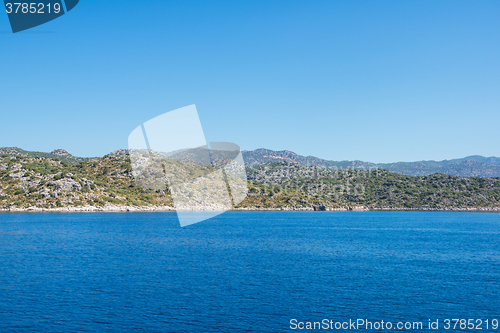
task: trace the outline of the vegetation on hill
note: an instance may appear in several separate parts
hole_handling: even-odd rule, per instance
[[[12,207],[21,208],[33,207],[48,208],[71,206],[93,206],[102,207],[108,204],[134,206],[145,206],[150,205],[171,206],[171,199],[160,191],[148,191],[136,186],[132,180],[130,163],[127,155],[109,155],[105,157],[73,164],[65,161],[43,157],[10,157],[3,154],[0,160],[0,208],[8,208]]]
[[[77,157],[72,155],[66,151],[62,149],[58,149],[53,151],[49,153],[32,151],[26,151],[22,149],[14,147],[2,147],[0,150],[0,155],[6,155],[16,157],[16,156],[23,157],[44,157],[48,158],[57,159],[71,163],[76,164],[84,161],[88,161],[94,158],[89,158]]]
[[[350,169],[369,170],[382,169],[405,175],[416,176],[421,176],[430,175],[436,173],[442,173],[450,175],[466,177],[500,177],[500,158],[494,157],[471,156],[459,159],[439,161],[421,161],[413,162],[381,163],[377,164],[368,162],[358,161],[330,161],[311,156],[302,156],[289,151],[275,151],[267,149],[259,149],[251,151],[244,151],[243,154],[246,165],[253,167],[261,164],[277,162],[294,162],[304,166],[316,166],[333,170]]]
[[[371,171],[345,169],[337,171],[313,166],[304,166],[297,163],[281,162],[260,165],[247,169],[249,192],[248,196],[237,208],[245,208],[304,209],[314,207],[321,209],[362,206],[373,209],[456,209],[479,208],[500,208],[500,178],[459,177],[442,174],[415,177],[402,175],[379,169]],[[123,152],[73,164],[66,161],[45,157],[37,157],[0,155],[0,209],[33,207],[46,208],[91,206],[92,207],[104,207],[108,205],[141,207],[152,206],[172,207],[172,201],[167,189],[147,190],[137,186],[133,180],[129,156]]]
[[[428,161],[385,163],[379,163],[379,164],[357,160],[353,161],[332,161],[310,156],[302,156],[287,150],[281,151],[275,151],[267,149],[258,149],[251,151],[242,151],[246,166],[253,167],[263,164],[278,162],[293,162],[305,166],[313,166],[335,170],[348,169],[369,170],[382,169],[405,175],[416,176],[424,176],[439,173],[464,177],[500,177],[500,158],[495,157],[469,156],[464,158],[440,161]],[[18,148],[8,147],[0,148],[0,154],[6,154],[10,156],[31,157],[43,157],[62,160],[74,164],[87,161],[95,160],[95,158],[85,158],[73,156],[64,150],[60,149],[55,150],[49,153],[28,151]],[[114,153],[122,154],[127,151],[121,150]],[[186,152],[181,152],[180,155],[186,154]]]
[[[442,174],[415,177],[398,174],[380,169],[369,171],[350,169],[345,169],[336,171],[312,166],[303,166],[296,163],[280,162],[264,164],[248,170],[248,177],[254,185],[249,198],[254,205],[260,203],[274,207],[285,206],[298,203],[304,205],[323,205],[327,207],[360,206],[376,209],[461,209],[484,207],[500,207],[500,178],[459,177]],[[267,199],[272,196],[272,200]]]

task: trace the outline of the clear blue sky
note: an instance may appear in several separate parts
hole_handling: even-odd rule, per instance
[[[78,156],[100,156],[119,148],[126,148],[128,134],[144,121],[176,108],[196,104],[208,141],[231,141],[246,149],[266,148],[283,150],[335,160],[362,160],[376,162],[412,161],[426,159],[442,160],[474,154],[500,157],[500,1],[202,1],[114,1],[82,0],[75,9],[58,19],[25,32],[11,34],[7,14],[0,14],[0,112],[1,117],[0,146],[16,146],[29,150],[50,151],[60,147]]]

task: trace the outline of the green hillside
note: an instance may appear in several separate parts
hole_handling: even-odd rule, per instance
[[[297,163],[281,162],[264,164],[248,170],[248,178],[255,184],[252,193],[258,193],[255,198],[249,197],[248,202],[276,207],[299,204],[303,206],[312,205],[324,205],[328,207],[362,206],[374,209],[460,209],[486,207],[492,208],[500,206],[500,178],[459,177],[442,174],[415,177],[398,174],[381,169],[370,171],[347,169],[337,171],[311,166],[303,166]],[[257,188],[261,192],[254,192]]]
[[[66,151],[62,149],[58,149],[51,152],[50,153],[33,151],[28,151],[15,147],[0,147],[0,155],[16,156],[23,157],[45,157],[50,158],[57,159],[71,163],[75,164],[80,162],[92,160],[94,158],[89,158],[77,157],[72,155]]]
[[[43,157],[8,157],[4,155],[0,159],[0,208],[8,208],[13,207],[22,208],[33,207],[48,208],[74,206],[88,206],[103,207],[110,204],[117,205],[139,206],[158,205],[171,205],[171,199],[160,192],[147,191],[134,185],[131,175],[131,166],[127,155],[109,155],[105,157],[73,164],[65,161]]]
[[[500,208],[500,178],[459,177],[440,174],[416,177],[402,175],[379,169],[374,171],[350,170],[345,169],[338,171],[312,166],[303,166],[297,163],[280,162],[260,165],[252,168],[247,168],[249,195],[238,207],[249,209],[330,209],[352,207],[364,207],[370,209],[471,209],[484,208],[495,209]],[[25,209],[32,207],[48,209],[62,207],[88,207],[99,209],[106,207],[172,207],[172,201],[168,193],[161,190],[145,190],[137,186],[132,178],[132,171],[128,155],[123,151],[103,157],[74,164],[54,158],[0,155],[0,209]]]

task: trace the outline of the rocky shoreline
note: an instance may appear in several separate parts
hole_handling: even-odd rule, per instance
[[[358,206],[352,207],[348,206],[344,207],[336,208],[321,206],[314,206],[310,207],[290,207],[272,208],[252,207],[236,208],[231,211],[417,211],[442,212],[446,211],[453,212],[500,212],[500,207],[452,207],[430,208],[426,207],[410,208],[382,207],[372,207]],[[6,209],[0,209],[0,212],[69,212],[73,213],[78,212],[176,212],[175,208],[168,206],[128,206],[106,205],[103,207],[90,206],[74,207],[66,207],[44,208],[37,207],[19,208],[14,207]],[[198,210],[201,212],[206,210]]]

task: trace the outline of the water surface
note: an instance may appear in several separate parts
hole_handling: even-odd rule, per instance
[[[424,321],[448,318],[500,318],[500,214],[476,213],[386,212],[229,212],[204,222],[183,228],[179,227],[175,213],[0,214],[0,332],[290,332],[290,320],[319,321],[325,318],[337,321],[361,318],[376,321]]]

